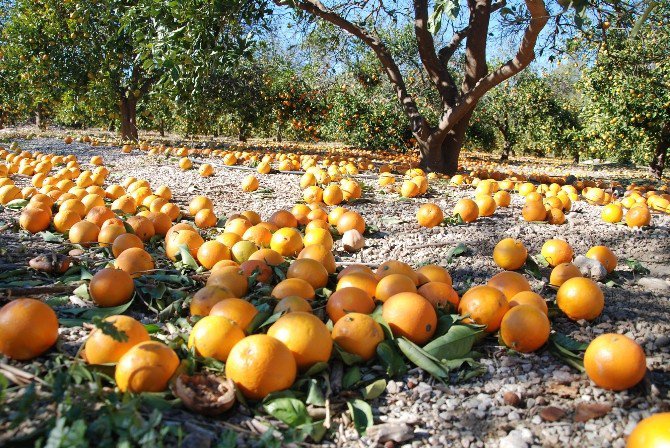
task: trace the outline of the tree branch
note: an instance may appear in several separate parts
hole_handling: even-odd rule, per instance
[[[467,26],[461,30],[454,33],[450,42],[441,49],[439,50],[438,57],[442,66],[446,66],[448,62],[456,51],[464,39],[468,36],[470,28],[471,27]]]

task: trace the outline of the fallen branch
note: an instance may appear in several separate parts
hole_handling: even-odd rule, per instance
[[[37,295],[71,293],[85,282],[75,282],[75,283],[64,285],[58,285],[40,286],[20,288],[8,288],[0,289],[0,298],[7,301],[12,300],[12,297],[17,297]]]

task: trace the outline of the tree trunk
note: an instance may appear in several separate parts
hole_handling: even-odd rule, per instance
[[[136,113],[137,99],[133,96],[127,98],[124,96],[121,100],[120,108],[121,122],[121,139],[124,141],[138,141],[138,131],[136,123]]]
[[[161,137],[164,137],[165,135],[165,123],[163,118],[162,117],[159,121],[159,133]]]
[[[506,137],[503,144],[503,150],[500,159],[501,162],[505,162],[509,160],[509,158],[511,151],[512,145]]]
[[[447,134],[443,142],[435,141],[428,143],[423,142],[417,138],[421,146],[421,154],[419,166],[427,172],[435,172],[453,176],[458,170],[459,155],[463,145],[466,132],[472,112],[470,112],[463,117]]]
[[[45,130],[46,128],[46,123],[44,118],[43,111],[42,103],[38,103],[36,108],[35,119],[35,123],[37,127],[41,130]]]
[[[239,128],[238,139],[241,142],[246,142],[247,140],[247,129],[245,124],[241,124]]]
[[[277,123],[276,140],[278,142],[282,142],[283,138],[282,133],[282,124],[279,120]]]
[[[667,158],[667,153],[670,146],[670,122],[664,125],[658,142],[656,146],[650,166],[651,173],[657,178],[660,179],[663,173]]]
[[[578,165],[580,161],[580,153],[577,151],[573,153],[573,163],[574,165]]]

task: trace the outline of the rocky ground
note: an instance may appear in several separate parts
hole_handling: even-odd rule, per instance
[[[605,311],[595,322],[573,322],[559,315],[552,320],[553,328],[582,342],[605,332],[625,333],[644,346],[650,371],[643,383],[628,391],[616,393],[596,388],[585,375],[566,365],[545,350],[531,355],[512,354],[490,337],[479,349],[487,374],[458,384],[440,384],[418,369],[388,382],[386,393],[373,402],[376,426],[361,440],[346,415],[334,419],[329,444],[347,446],[395,445],[387,440],[392,432],[408,446],[519,447],[542,446],[625,446],[625,438],[639,420],[655,412],[670,411],[670,216],[654,215],[651,229],[634,230],[622,225],[605,224],[600,218],[600,208],[579,201],[562,227],[521,221],[522,198],[514,194],[512,206],[468,225],[425,229],[416,225],[415,216],[419,203],[435,202],[447,213],[461,197],[474,197],[473,189],[451,187],[442,182],[433,182],[428,196],[413,200],[399,200],[397,195],[379,191],[373,179],[362,179],[367,186],[363,200],[350,206],[380,231],[367,239],[365,249],[353,256],[338,250],[337,261],[378,264],[388,259],[398,259],[415,266],[430,262],[446,265],[458,290],[482,283],[500,271],[491,258],[494,245],[505,236],[520,239],[532,254],[538,254],[544,241],[553,237],[567,240],[579,255],[595,245],[608,245],[619,258],[619,267],[603,288],[606,299]],[[18,141],[22,149],[76,155],[83,164],[94,155],[101,155],[112,172],[109,182],[121,182],[127,175],[149,180],[152,186],[168,185],[182,208],[196,194],[208,195],[215,203],[217,215],[223,216],[249,209],[257,211],[265,218],[280,208],[290,209],[301,198],[299,176],[288,174],[259,175],[261,193],[242,193],[239,184],[248,171],[226,168],[215,159],[217,173],[205,180],[195,171],[181,172],[173,160],[136,153],[122,154],[118,148],[80,144],[65,145],[55,138]],[[1,262],[25,262],[31,254],[50,250],[49,244],[5,230],[0,237],[0,245],[12,250],[0,252]],[[215,420],[199,418],[174,410],[174,419],[189,419],[190,431],[203,443],[214,440],[221,426]],[[230,420],[254,433],[263,427],[263,417],[236,415]],[[549,271],[543,268],[544,279],[532,279],[532,288],[550,300],[556,294],[547,284]],[[75,349],[87,332],[80,328],[66,330]],[[634,272],[625,262],[633,258],[651,271],[647,275]],[[462,242],[468,252],[447,262],[449,250]],[[16,217],[18,213],[7,209],[0,213],[0,226]],[[611,177],[626,177],[619,169]],[[580,167],[580,173],[589,173],[589,167]],[[16,182],[26,184],[27,177]]]

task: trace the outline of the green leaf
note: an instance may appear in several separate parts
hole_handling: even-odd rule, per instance
[[[128,335],[123,331],[119,331],[113,322],[103,320],[101,317],[95,316],[92,320],[93,325],[97,328],[104,334],[109,336],[116,341],[121,342],[128,342]]]
[[[347,352],[340,347],[336,344],[333,344],[337,354],[344,363],[349,366],[356,364],[362,363],[363,359],[358,355]]]
[[[308,392],[306,400],[306,403],[317,406],[325,406],[325,399],[321,390],[319,386],[319,382],[315,379],[310,379],[309,383]]]
[[[458,244],[458,245],[450,249],[447,253],[446,258],[446,262],[450,264],[453,259],[453,258],[464,255],[468,253],[469,249],[465,244],[461,243]]]
[[[383,394],[386,389],[387,384],[387,380],[383,379],[378,379],[364,387],[361,392],[362,392],[363,399],[367,400],[371,400],[377,398]]]
[[[559,333],[554,333],[550,335],[548,347],[550,352],[565,363],[581,372],[585,371],[582,358],[576,351],[584,351],[588,345],[575,341],[568,337]]]
[[[477,334],[483,333],[483,331],[475,329],[462,325],[455,325],[450,328],[446,334],[435,339],[422,348],[436,359],[443,360],[451,360],[461,358],[471,351],[476,339]]]
[[[373,415],[371,406],[363,400],[357,399],[347,401],[347,405],[355,427],[359,434],[363,435],[374,423]]]
[[[185,244],[179,245],[180,255],[182,264],[191,268],[197,270],[199,266],[197,262],[190,253],[188,246]]]
[[[73,291],[73,294],[81,298],[86,300],[90,300],[90,296],[88,291],[88,287],[86,284],[82,284]]]
[[[574,351],[585,351],[589,344],[587,343],[580,342],[562,333],[558,332],[555,332],[550,335],[550,340],[557,344],[562,346],[569,350]]]
[[[539,280],[543,279],[542,278],[542,274],[539,266],[532,256],[526,258],[526,262],[523,267],[523,270],[530,275]]]
[[[312,422],[310,418],[304,403],[296,398],[290,397],[280,397],[263,402],[263,407],[266,412],[288,425],[292,427],[296,427],[305,424]]]
[[[61,243],[65,241],[64,240],[63,236],[47,231],[42,231],[44,232],[40,232],[40,234],[45,242],[57,243]]]
[[[0,402],[3,402],[5,397],[6,391],[6,390],[9,386],[9,381],[0,371]]]
[[[385,369],[387,374],[391,377],[394,377],[402,375],[407,372],[407,367],[394,342],[389,340],[385,340],[378,345],[376,351],[382,365]]]
[[[359,366],[351,366],[346,372],[343,376],[342,383],[342,387],[345,389],[350,389],[361,380],[362,376]]]
[[[644,275],[648,275],[651,271],[639,262],[639,261],[632,258],[628,258],[630,259],[626,259],[626,263],[629,268],[633,271],[633,273]]]
[[[275,322],[282,316],[282,312],[275,313],[273,314],[269,311],[259,311],[254,317],[246,329],[246,333],[249,334],[253,333],[258,330],[273,324]]]
[[[17,210],[25,208],[28,205],[29,201],[28,199],[16,199],[9,202],[4,207],[16,210]]]
[[[439,360],[426,352],[415,344],[403,337],[397,339],[398,346],[405,356],[414,364],[432,375],[432,376],[441,381],[448,377],[449,371],[441,364]]]

